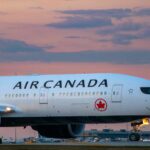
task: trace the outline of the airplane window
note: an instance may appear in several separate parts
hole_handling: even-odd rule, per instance
[[[107,95],[107,92],[104,92],[105,95]]]
[[[146,94],[150,94],[150,87],[142,87],[140,88],[143,93]]]

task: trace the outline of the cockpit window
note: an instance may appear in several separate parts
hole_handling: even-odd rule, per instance
[[[141,91],[145,94],[150,94],[150,87],[141,87]]]

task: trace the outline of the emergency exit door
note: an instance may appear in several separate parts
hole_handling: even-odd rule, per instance
[[[42,104],[48,104],[48,89],[42,88],[41,87],[39,94],[39,103]]]
[[[113,85],[112,92],[112,102],[121,102],[122,100],[122,95],[123,85]]]

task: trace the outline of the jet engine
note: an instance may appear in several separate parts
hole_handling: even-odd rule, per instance
[[[32,129],[37,130],[35,131],[39,131],[37,132],[42,136],[54,138],[74,138],[80,135],[81,135],[84,130],[85,125],[83,124],[68,124],[64,125],[42,125],[32,126]]]

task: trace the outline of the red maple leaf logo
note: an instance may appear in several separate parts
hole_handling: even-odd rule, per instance
[[[95,106],[97,110],[102,111],[106,111],[107,107],[107,102],[103,99],[97,99],[95,103]]]
[[[98,108],[100,109],[104,109],[105,107],[105,102],[104,104],[101,100],[97,105]]]

